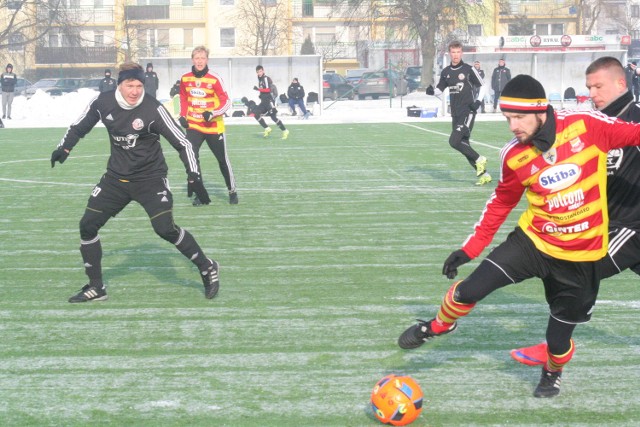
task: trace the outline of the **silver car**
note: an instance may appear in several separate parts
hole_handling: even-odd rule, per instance
[[[385,69],[378,71],[365,73],[357,86],[358,96],[361,100],[368,96],[377,99],[381,96],[386,96],[395,97],[398,95],[406,95],[408,91],[407,86],[407,82],[403,76],[391,69]]]

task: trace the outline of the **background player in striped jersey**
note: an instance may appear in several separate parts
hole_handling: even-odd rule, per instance
[[[609,151],[607,159],[607,193],[609,216],[609,246],[607,255],[601,259],[600,279],[604,279],[629,269],[640,275],[640,147],[625,147]],[[586,85],[595,108],[610,117],[616,117],[629,122],[640,123],[640,108],[635,102],[633,93],[627,87],[624,68],[617,58],[611,57],[601,57],[590,64],[586,71]],[[531,365],[541,365],[547,362],[547,342],[511,351],[512,358],[524,364]]]
[[[546,334],[548,346],[548,361],[543,365],[540,381],[534,392],[535,397],[551,397],[559,394],[562,369],[570,360],[574,352],[572,334],[575,326],[590,319],[599,288],[599,260],[606,255],[608,239],[608,217],[606,203],[606,163],[608,151],[630,145],[640,145],[640,126],[613,119],[597,112],[569,111],[556,111],[549,105],[543,86],[531,76],[518,75],[509,82],[502,93],[500,107],[515,137],[501,151],[501,178],[474,228],[474,233],[444,261],[443,272],[450,280],[456,277],[458,268],[481,254],[525,193],[528,205],[515,230],[484,259],[468,278],[451,285],[435,318],[429,321],[420,320],[401,335],[398,341],[399,346],[406,349],[417,348],[428,340],[455,331],[458,319],[469,314],[477,302],[499,288],[535,277],[542,278],[550,313]]]
[[[232,104],[227,92],[224,83],[218,74],[208,69],[208,62],[209,50],[203,46],[198,46],[192,50],[192,70],[182,76],[180,83],[180,123],[186,130],[186,135],[193,147],[199,164],[199,154],[202,143],[206,141],[217,160],[228,191],[230,204],[238,204],[238,199],[234,174],[227,154],[225,133],[224,114]],[[205,203],[196,196],[193,202],[194,207]],[[191,197],[192,192],[189,188],[187,196]]]
[[[80,221],[81,253],[89,283],[82,288],[80,292],[69,299],[71,303],[107,300],[107,295],[103,280],[101,267],[102,253],[99,231],[111,217],[117,216],[132,200],[139,203],[145,210],[155,231],[160,237],[176,246],[178,250],[198,268],[204,285],[206,298],[213,298],[219,290],[218,263],[207,257],[193,236],[186,230],[175,225],[172,212],[173,200],[167,177],[168,169],[160,143],[160,134],[179,152],[187,170],[192,187],[200,199],[207,201],[209,197],[202,183],[197,162],[191,145],[167,110],[153,97],[145,95],[143,85],[145,80],[143,68],[134,62],[126,62],[120,66],[116,90],[102,93],[94,99],[76,122],[72,124],[51,156],[51,166],[65,161],[80,139],[90,132],[100,120],[108,131],[111,150],[106,171],[90,195],[84,215]]]

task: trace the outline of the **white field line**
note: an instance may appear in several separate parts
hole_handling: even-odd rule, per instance
[[[407,123],[398,123],[401,125],[411,127],[422,131],[436,134],[449,137],[448,133],[426,129],[419,126]],[[472,142],[478,145],[479,145],[497,150],[499,150],[503,147],[499,147],[481,142],[476,140],[470,139],[470,142]]]

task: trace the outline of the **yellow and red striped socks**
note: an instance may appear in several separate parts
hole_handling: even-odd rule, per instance
[[[457,286],[462,282],[460,280],[452,285],[446,294],[434,322],[432,322],[431,327],[432,331],[438,334],[448,330],[455,321],[459,318],[467,315],[472,310],[476,303],[466,304],[459,303],[454,300],[455,290]]]

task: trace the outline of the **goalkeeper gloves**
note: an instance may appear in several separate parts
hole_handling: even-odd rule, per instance
[[[182,127],[186,129],[190,128],[189,127],[189,124],[186,118],[187,117],[182,116],[179,118],[179,122]]]
[[[451,253],[444,263],[442,274],[446,276],[449,279],[454,279],[458,273],[457,268],[464,264],[468,263],[471,259],[464,251],[460,249],[455,251]]]
[[[55,165],[56,161],[60,163],[61,165],[66,160],[69,155],[69,151],[68,151],[63,148],[58,148],[52,152],[51,159],[51,165],[52,169]]]
[[[203,112],[203,117],[206,122],[209,122],[214,118],[212,113],[210,111],[207,111]]]
[[[435,93],[434,87],[431,85],[429,85],[426,89],[426,95],[434,95]]]

